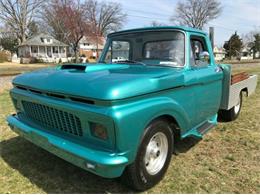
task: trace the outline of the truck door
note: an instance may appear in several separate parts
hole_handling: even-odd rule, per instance
[[[222,70],[217,66],[216,66],[211,54],[211,48],[208,47],[210,43],[205,36],[195,35],[190,35],[190,65],[191,69],[190,69],[195,76],[194,84],[195,96],[196,119],[196,123],[198,124],[208,119],[217,113],[220,105],[222,89],[222,76],[223,78]]]

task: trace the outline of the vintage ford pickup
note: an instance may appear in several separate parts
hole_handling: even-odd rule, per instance
[[[257,82],[257,76],[244,73],[231,76],[231,65],[215,64],[210,41],[206,33],[196,29],[174,26],[176,27],[161,27],[134,29],[117,32],[108,35],[107,42],[97,64],[67,64],[19,75],[13,81],[13,88],[10,93],[16,112],[7,118],[8,123],[12,130],[31,142],[64,159],[88,171],[106,178],[114,178],[122,176],[127,183],[137,190],[144,190],[153,186],[161,180],[169,165],[176,143],[189,136],[200,138],[210,129],[216,125],[218,120],[225,121],[232,121],[238,117],[242,103],[242,94],[250,95],[254,92]]]

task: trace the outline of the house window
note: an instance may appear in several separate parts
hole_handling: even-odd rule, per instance
[[[53,53],[59,53],[58,47],[54,46],[53,49]]]
[[[44,43],[50,44],[51,42],[52,44],[52,39],[50,38],[44,38]]]
[[[31,46],[31,52],[34,53],[38,53],[38,47],[36,46]]]

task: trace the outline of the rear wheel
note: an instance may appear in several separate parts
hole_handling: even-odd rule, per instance
[[[139,147],[139,149],[135,160],[133,164],[129,165],[126,169],[123,176],[124,181],[133,188],[140,191],[143,191],[152,187],[160,181],[166,172],[170,162],[172,154],[173,148],[173,134],[171,129],[167,121],[161,120],[157,120],[148,126],[145,131],[146,132]]]
[[[220,110],[218,114],[218,120],[221,121],[227,122],[235,120],[239,115],[240,111],[241,111],[242,103],[242,92],[241,90],[239,97],[239,99],[236,105],[229,110]]]

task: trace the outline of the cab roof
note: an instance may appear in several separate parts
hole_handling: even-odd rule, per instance
[[[193,32],[200,33],[206,35],[207,33],[201,30],[189,27],[179,26],[159,26],[157,27],[152,27],[138,28],[125,30],[119,31],[112,33],[109,34],[108,37],[120,34],[131,33],[135,32],[148,31],[152,31],[169,30],[181,30],[187,32]]]

